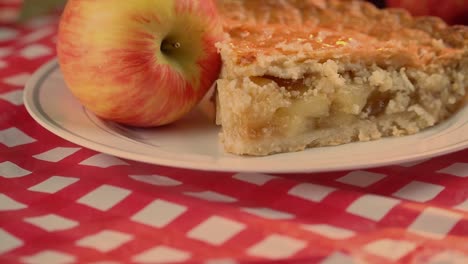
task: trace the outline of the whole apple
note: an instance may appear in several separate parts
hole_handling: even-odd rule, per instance
[[[446,0],[442,1],[438,0],[387,0],[387,5],[390,7],[394,7],[405,8],[411,13],[416,16],[437,16],[441,18],[450,24],[468,24],[468,0]]]
[[[222,62],[215,46],[222,35],[222,26],[214,3],[210,0],[96,0],[92,1],[76,0],[69,0],[62,15],[59,26],[57,45],[57,53],[60,67],[67,85],[76,98],[87,108],[101,118],[132,126],[147,127],[164,125],[179,119],[195,107],[218,77]]]

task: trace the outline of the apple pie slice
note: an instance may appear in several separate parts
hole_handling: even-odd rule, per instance
[[[223,62],[222,74],[217,83],[217,123],[222,126],[221,139],[227,152],[246,155],[265,155],[282,152],[298,151],[310,147],[335,145],[358,141],[367,141],[389,136],[398,136],[412,134],[437,124],[452,115],[465,101],[468,84],[468,28],[461,26],[448,26],[439,19],[426,17],[413,18],[406,11],[389,9],[381,10],[364,1],[316,0],[284,0],[280,1],[258,0],[218,0],[219,7],[224,19],[226,39],[218,45]]]

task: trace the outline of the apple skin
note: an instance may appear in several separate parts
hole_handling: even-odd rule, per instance
[[[222,26],[214,3],[209,0],[69,0],[62,15],[59,26],[57,44],[57,53],[59,64],[67,86],[82,105],[101,118],[132,126],[145,127],[161,126],[178,120],[196,106],[218,77],[221,66],[221,59],[214,44],[222,37]]]
[[[464,0],[416,0],[387,0],[387,5],[390,7],[396,7],[403,8],[407,9],[410,13],[416,16],[437,16],[441,18],[450,24],[468,24],[468,1]]]

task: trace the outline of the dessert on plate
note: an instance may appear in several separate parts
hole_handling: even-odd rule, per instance
[[[221,75],[217,83],[216,100],[216,122],[222,127],[220,136],[226,152],[244,155],[261,155],[302,150],[306,148],[335,145],[358,141],[367,141],[389,136],[398,136],[412,134],[437,124],[452,115],[465,103],[468,84],[468,28],[463,26],[448,26],[442,20],[432,17],[413,17],[403,10],[393,9],[378,9],[365,1],[315,0],[284,0],[280,1],[262,0],[218,0],[218,5],[224,20],[225,40],[217,44],[224,64]]]

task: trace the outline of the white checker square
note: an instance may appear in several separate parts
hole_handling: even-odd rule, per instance
[[[183,262],[189,260],[191,257],[191,253],[177,249],[172,247],[164,246],[158,246],[148,250],[136,255],[132,259],[133,261],[139,263],[156,263],[154,264],[163,263],[170,263]]]
[[[54,162],[58,162],[75,153],[81,149],[79,148],[78,148],[57,147],[42,153],[33,156],[34,158],[45,161]]]
[[[464,178],[468,177],[468,163],[455,163],[451,165],[450,166],[438,171],[438,172],[448,174],[455,176]]]
[[[87,194],[80,198],[77,202],[102,211],[106,211],[110,209],[119,203],[123,200],[129,195],[131,194],[131,191],[126,189],[109,185],[104,184]]]
[[[416,244],[408,241],[388,239],[381,239],[370,243],[364,246],[364,250],[369,253],[388,259],[392,261],[397,261],[405,256],[409,253],[413,251],[417,246]]]
[[[465,201],[455,206],[454,209],[460,210],[463,211],[468,212],[468,199],[465,200]]]
[[[0,8],[0,23],[5,23],[3,22],[11,23],[12,21],[16,21],[18,16],[19,10],[16,10],[18,9],[12,7],[8,7],[2,6],[2,8]],[[2,0],[3,1],[9,1],[7,0]],[[1,28],[0,30],[2,30]],[[0,2],[1,4],[1,1]]]
[[[232,178],[242,181],[256,185],[260,185],[258,186],[264,185],[268,182],[272,180],[276,179],[279,177],[264,174],[256,173],[238,173],[232,176],[234,177]]]
[[[359,187],[367,187],[381,180],[387,176],[383,174],[382,174],[365,171],[352,171],[346,175],[336,180],[336,181],[347,184]]]
[[[0,60],[0,69],[6,68],[8,65],[6,61]]]
[[[232,238],[246,228],[245,224],[241,223],[225,218],[217,216],[212,216],[189,231],[187,234],[188,237],[197,240],[205,242],[209,244],[219,246],[223,244],[227,241]]]
[[[22,168],[15,164],[11,162],[7,161],[0,163],[0,177],[9,178],[17,178],[26,176],[31,174],[31,172]]]
[[[113,166],[124,165],[129,165],[128,163],[116,157],[101,153],[99,153],[79,163],[81,165],[93,166],[101,168],[108,168]]]
[[[165,176],[157,175],[129,175],[130,178],[137,181],[157,186],[177,186],[182,184],[183,183],[179,181]]]
[[[37,140],[33,138],[25,134],[25,133],[18,129],[14,127],[3,130],[1,131],[0,132],[0,142],[8,147],[14,147],[18,146],[32,143],[36,141]]]
[[[52,264],[62,264],[73,263],[76,261],[76,257],[65,253],[53,250],[45,250],[30,256],[24,257],[22,258],[22,262],[28,264],[45,264],[43,263]]]
[[[19,210],[27,208],[27,205],[26,205],[15,200],[4,194],[0,193],[0,212],[2,211],[6,211]]]
[[[424,210],[408,228],[408,231],[427,237],[435,239],[443,239],[463,216],[462,214],[434,207],[429,207]]]
[[[423,160],[419,160],[408,162],[406,162],[398,165],[400,166],[408,168],[416,166],[425,162],[429,161],[431,159],[421,159]]]
[[[121,264],[121,262],[113,261],[98,261],[96,262],[91,262],[87,264]]]
[[[439,193],[443,191],[445,187],[443,186],[417,181],[413,181],[408,184],[393,194],[393,196],[400,198],[418,202],[426,202],[431,200],[435,198]]]
[[[203,191],[201,192],[185,192],[184,194],[189,196],[196,197],[196,198],[208,201],[216,202],[231,203],[237,201],[237,199],[233,197],[229,196],[219,193],[211,191]]]
[[[273,234],[248,249],[247,252],[250,256],[260,257],[277,260],[287,258],[292,256],[302,250],[307,246],[307,243],[304,241],[289,237],[277,234]]]
[[[0,254],[2,254],[15,249],[22,246],[23,245],[23,241],[17,238],[11,234],[0,228],[0,242],[1,240],[0,247]]]
[[[95,234],[87,236],[76,241],[76,245],[83,247],[91,248],[101,252],[106,253],[116,249],[133,239],[133,235],[111,230],[103,230]]]
[[[3,58],[10,55],[14,52],[14,49],[13,49],[9,47],[4,48],[0,47],[0,58]]]
[[[355,234],[355,232],[350,230],[330,225],[326,224],[312,224],[310,225],[303,225],[304,229],[315,233],[328,238],[337,240],[346,239],[353,237]]]
[[[354,264],[356,263],[351,256],[344,254],[340,252],[336,252],[330,255],[322,261],[321,260],[320,264]]]
[[[393,208],[400,203],[400,200],[381,196],[370,194],[365,194],[360,197],[354,201],[351,205],[347,207],[346,212],[365,218],[375,221],[379,221]]]
[[[169,224],[181,215],[187,210],[188,207],[177,204],[163,200],[158,199],[152,202],[141,210],[131,217],[131,220],[157,228],[161,228]]]
[[[40,16],[38,17],[34,17],[27,21],[25,21],[24,25],[28,27],[28,28],[35,29],[43,27],[49,25],[53,23],[53,18],[48,16]],[[12,0],[14,1],[16,0]]]
[[[25,218],[24,221],[36,226],[44,230],[49,232],[60,231],[70,229],[75,227],[79,225],[80,224],[76,221],[54,214],[48,214],[42,216]]]
[[[25,86],[31,75],[28,73],[20,73],[3,79],[3,82],[10,85],[15,86],[21,87]]]
[[[23,90],[13,90],[15,91],[7,92],[9,93],[0,94],[0,99],[2,99],[9,102],[14,105],[18,106],[23,105]],[[0,60],[0,68],[2,68],[1,66],[2,62]]]
[[[463,252],[452,250],[448,250],[439,253],[431,257],[427,263],[428,264],[464,264],[468,263],[468,255],[463,253]]]
[[[21,56],[25,58],[30,60],[34,59],[48,55],[52,53],[51,49],[46,46],[39,44],[33,44],[25,47],[19,52]]]
[[[41,28],[34,31],[22,37],[21,42],[25,43],[29,43],[36,42],[47,36],[49,36],[53,34],[54,32],[54,28],[52,27],[41,27]]]
[[[6,27],[2,27],[2,29],[0,31],[0,42],[8,41],[12,40],[18,35],[18,31],[11,29],[10,29]]]
[[[79,180],[78,178],[68,177],[56,176],[52,176],[46,180],[29,188],[28,189],[28,190],[38,192],[53,194],[73,184]]]
[[[292,214],[285,212],[274,210],[270,208],[243,208],[240,210],[263,218],[275,220],[280,220],[293,219],[295,216]]]
[[[204,264],[238,264],[238,262],[233,259],[227,258],[224,258],[220,259],[211,259],[204,262]]]
[[[315,202],[320,202],[324,199],[330,194],[336,190],[335,188],[326,186],[308,183],[303,183],[297,185],[288,191],[288,194],[307,200]]]

